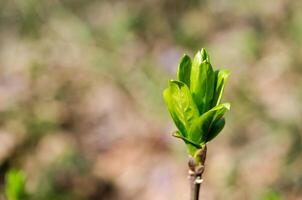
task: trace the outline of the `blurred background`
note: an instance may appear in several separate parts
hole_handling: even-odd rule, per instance
[[[233,71],[225,92],[224,101],[232,102],[232,109],[227,115],[227,125],[216,140],[210,143],[204,182],[202,188],[201,199],[212,200],[228,199],[233,200],[302,200],[302,194],[302,89],[302,1],[288,0],[260,1],[220,0],[106,0],[0,0],[0,199],[4,200],[5,175],[11,169],[21,169],[26,176],[26,189],[31,200],[182,200],[189,199],[189,186],[187,176],[187,155],[183,142],[170,136],[175,129],[162,99],[162,91],[166,87],[168,79],[174,78],[178,62],[183,53],[192,55],[203,46],[209,51],[214,67]]]

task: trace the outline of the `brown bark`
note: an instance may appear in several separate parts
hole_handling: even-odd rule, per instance
[[[188,166],[189,164],[189,176],[191,187],[191,200],[199,200],[201,184],[203,180],[202,177],[205,168],[205,164],[207,149],[206,144],[202,149],[198,150],[196,155],[195,158],[190,157],[189,161]]]

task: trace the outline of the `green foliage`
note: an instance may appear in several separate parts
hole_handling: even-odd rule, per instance
[[[264,193],[260,199],[261,200],[282,200],[282,198],[277,192],[272,190],[268,190],[268,191]]]
[[[12,169],[6,175],[6,179],[5,192],[7,199],[8,200],[22,200],[26,199],[25,182],[25,176],[23,172],[21,171],[16,170]]]
[[[204,113],[208,108],[210,105],[209,103],[213,97],[215,76],[212,66],[211,66],[209,57],[207,53],[203,48],[201,51],[197,52],[193,60],[190,79],[191,79],[190,84],[190,89],[194,100],[197,105],[200,112],[200,113]]]
[[[221,103],[222,94],[230,72],[226,70],[220,70],[214,71],[210,62],[210,57],[205,49],[201,49],[195,56],[192,63],[190,57],[186,55],[183,56],[178,67],[177,80],[173,80],[169,81],[169,86],[163,92],[164,99],[173,120],[178,130],[174,135],[174,136],[182,139],[187,145],[189,153],[193,156],[199,148],[216,137],[223,128],[225,124],[224,114],[230,109],[230,103]]]
[[[182,82],[173,80],[169,82],[169,87],[165,90],[163,94],[167,104],[170,113],[178,129],[179,129],[182,136],[187,137],[189,133],[188,132],[192,124],[194,119],[195,119],[199,116],[199,112],[194,102],[190,93],[190,91],[186,84]]]
[[[190,80],[191,68],[192,62],[191,64],[191,59],[188,55],[184,55],[178,67],[177,76],[178,80],[184,83],[188,86],[190,86]]]

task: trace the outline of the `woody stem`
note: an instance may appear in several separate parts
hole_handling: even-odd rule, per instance
[[[197,152],[195,159],[191,158],[190,159],[188,164],[189,166],[189,175],[191,187],[191,200],[199,200],[201,184],[203,180],[202,177],[204,170],[205,166],[205,162],[207,150],[207,148],[208,147],[204,146]]]

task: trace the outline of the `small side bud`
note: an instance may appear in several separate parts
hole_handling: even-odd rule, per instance
[[[194,157],[196,162],[199,164],[204,165],[205,163],[207,151],[207,147],[205,144],[202,148],[197,151]]]
[[[193,157],[190,156],[189,159],[188,163],[189,169],[193,172],[195,172],[195,168],[196,164],[193,158]]]

